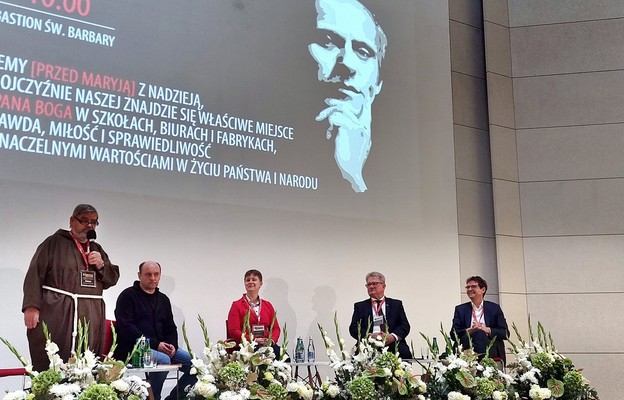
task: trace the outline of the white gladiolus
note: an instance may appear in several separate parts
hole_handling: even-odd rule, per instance
[[[65,384],[56,384],[49,388],[49,393],[54,397],[63,400],[73,399],[77,398],[81,390],[80,386],[74,383],[67,383]]]
[[[520,376],[520,381],[523,382],[528,381],[532,383],[537,384],[538,382],[536,375],[537,374],[539,374],[540,370],[536,368],[532,368],[532,369],[526,372]]]
[[[202,381],[198,381],[193,388],[193,391],[197,394],[203,397],[208,398],[209,398],[215,395],[218,391],[217,387],[214,384]]]
[[[116,390],[123,393],[127,393],[130,389],[130,385],[125,381],[121,379],[111,382],[111,387]]]
[[[22,390],[18,390],[13,392],[9,392],[4,395],[3,400],[24,400],[28,394],[28,393]]]
[[[538,400],[542,400],[547,399],[551,397],[551,393],[550,389],[546,388],[542,388],[537,385],[532,385],[530,390],[529,392],[529,396],[531,399]]]
[[[494,391],[492,395],[493,400],[507,400],[508,397],[507,393],[498,391]]]
[[[50,363],[49,365],[49,369],[59,370],[64,363],[60,356],[57,354],[52,354],[50,355],[49,356]]]
[[[471,400],[470,397],[471,396],[460,394],[462,393],[451,391],[448,395],[448,400]]]
[[[56,343],[49,341],[47,341],[46,344],[45,349],[48,356],[58,353],[59,349],[58,345]]]
[[[336,385],[332,384],[328,386],[327,393],[330,397],[334,398],[338,396],[340,392],[340,388]]]

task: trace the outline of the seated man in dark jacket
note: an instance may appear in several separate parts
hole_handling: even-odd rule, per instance
[[[385,276],[378,272],[369,272],[366,277],[366,283],[369,299],[354,304],[354,310],[349,330],[352,337],[359,340],[358,335],[358,328],[360,335],[364,336],[370,324],[369,335],[382,339],[385,344],[393,352],[397,349],[400,357],[405,360],[413,358],[405,339],[410,331],[410,325],[403,306],[402,301],[385,297]]]
[[[463,349],[469,349],[469,335],[472,340],[472,349],[483,357],[492,338],[497,337],[489,353],[489,358],[500,358],[505,364],[505,355],[504,340],[509,337],[508,325],[502,310],[498,304],[488,301],[484,301],[484,296],[487,290],[487,282],[479,276],[474,276],[467,279],[466,284],[466,292],[471,301],[460,305],[456,306],[453,319],[452,338],[455,338],[455,332],[460,340]]]
[[[181,364],[181,370],[183,374],[178,383],[181,396],[187,387],[194,384],[196,380],[196,375],[190,375],[191,361],[190,355],[186,350],[178,348],[178,335],[169,298],[158,289],[161,273],[161,267],[159,263],[152,261],[146,261],[140,264],[138,275],[139,280],[134,282],[133,286],[124,290],[118,297],[115,310],[116,326],[118,333],[118,345],[114,357],[119,360],[125,360],[134,347],[136,340],[142,336],[150,339],[152,358],[158,364]],[[150,373],[149,378],[155,400],[160,400],[162,387],[168,372]],[[176,386],[166,400],[175,399],[178,391]]]

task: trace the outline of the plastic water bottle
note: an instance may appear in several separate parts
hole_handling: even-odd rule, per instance
[[[432,346],[433,355],[436,356],[439,354],[439,349],[436,337],[433,337],[433,341]]]
[[[314,343],[312,337],[309,337],[307,352],[307,361],[310,363],[314,363],[315,361],[315,350]]]
[[[445,352],[447,357],[452,354],[454,353],[452,348],[449,343],[450,342],[447,342]]]
[[[153,365],[152,354],[150,340],[149,338],[146,338],[144,345],[142,357],[143,361],[143,367],[152,367]]]
[[[136,339],[137,346],[136,347],[136,352],[133,353],[132,358],[132,367],[137,368],[142,368],[143,366],[143,345],[144,347],[143,341],[141,338],[137,338],[139,339]]]
[[[297,343],[295,349],[295,362],[297,363],[301,363],[305,362],[305,349],[303,339],[300,337],[297,338]]]

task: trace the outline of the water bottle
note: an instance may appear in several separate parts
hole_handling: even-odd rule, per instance
[[[433,341],[432,346],[433,355],[434,357],[438,355],[439,353],[439,349],[436,337],[433,337]]]
[[[452,347],[451,347],[449,342],[447,342],[445,352],[447,357],[454,353]]]
[[[132,358],[132,367],[137,368],[142,368],[143,366],[143,342],[141,338],[137,338],[136,341],[137,346],[135,346],[137,350],[133,353]]]
[[[315,361],[315,350],[314,343],[312,337],[309,337],[309,339],[307,351],[307,361],[310,363],[314,363]]]
[[[143,351],[142,357],[143,363],[143,367],[152,367],[152,353],[151,349],[150,340],[148,337],[145,341]]]
[[[305,362],[305,350],[303,341],[304,340],[300,337],[297,338],[297,343],[295,349],[295,362],[297,363],[301,363]]]

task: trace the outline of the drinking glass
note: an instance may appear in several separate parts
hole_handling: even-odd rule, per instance
[[[150,350],[148,351],[146,351],[143,355],[143,363],[144,367],[149,368],[154,367],[155,365],[155,361],[153,357],[152,356],[152,351]]]

